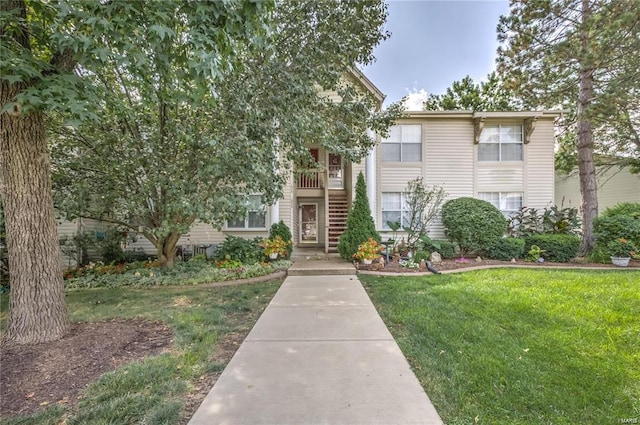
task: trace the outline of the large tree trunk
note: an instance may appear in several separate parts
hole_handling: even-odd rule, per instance
[[[5,113],[0,116],[0,191],[4,207],[10,272],[10,301],[7,328],[2,340],[9,342],[24,343],[35,343],[55,340],[63,337],[68,325],[68,320],[61,269],[60,253],[53,207],[50,173],[50,155],[47,147],[43,114],[39,112],[22,114],[17,110],[12,113]],[[12,100],[22,87],[2,81],[0,89],[0,106]]]
[[[159,263],[163,267],[171,267],[175,264],[176,252],[177,243],[180,238],[181,234],[176,232],[174,232],[163,238],[159,238],[156,243],[157,250]]]
[[[577,108],[577,142],[579,175],[582,200],[583,228],[581,251],[585,254],[594,248],[593,220],[598,216],[598,208],[596,174],[594,160],[594,152],[592,130],[590,119],[588,115],[588,109],[593,99],[593,69],[587,55],[589,48],[589,30],[586,24],[591,14],[589,0],[582,0],[582,11],[583,27],[580,32],[581,44],[584,60],[580,67],[579,82],[579,92]]]

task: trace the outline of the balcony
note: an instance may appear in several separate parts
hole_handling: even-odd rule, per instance
[[[324,189],[323,178],[323,172],[316,170],[306,170],[302,171],[297,171],[297,189]]]

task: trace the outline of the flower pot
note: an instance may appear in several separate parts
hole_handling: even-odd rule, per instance
[[[372,264],[372,260],[370,259],[363,259],[362,262],[363,260],[363,264],[368,265]]]
[[[270,253],[269,256],[270,259],[273,260],[277,259],[278,255],[278,253],[274,252],[275,253]]]
[[[613,257],[612,255],[611,259],[612,263],[617,266],[622,267],[627,267],[629,263],[630,259],[629,257]]]

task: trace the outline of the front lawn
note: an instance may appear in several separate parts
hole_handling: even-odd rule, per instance
[[[0,419],[1,424],[36,424],[51,425],[64,423],[70,425],[93,424],[178,424],[185,423],[211,387],[214,376],[222,370],[281,284],[281,280],[261,283],[221,287],[158,287],[145,289],[126,287],[72,290],[67,292],[67,304],[72,322],[99,322],[119,318],[141,320],[162,321],[173,329],[173,343],[168,351],[120,367],[101,376],[81,392],[81,400],[77,403],[68,393],[38,394],[25,390],[25,405],[31,398],[44,397],[47,401],[40,403],[42,412],[31,417],[5,418]],[[0,318],[3,323],[6,319],[8,294],[0,294]],[[58,367],[73,375],[83,373],[63,358]],[[33,347],[23,346],[25,363],[33,356],[32,350],[42,351],[39,345]],[[2,368],[26,368],[26,364],[9,364],[3,361]],[[48,363],[52,361],[44,350],[41,358]],[[92,341],[87,341],[87,356],[92,349]]]
[[[373,301],[438,411],[446,424],[617,424],[630,421],[640,421],[640,272],[622,271],[499,269],[454,274],[414,277],[360,276]]]

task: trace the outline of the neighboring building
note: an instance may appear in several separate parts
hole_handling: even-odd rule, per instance
[[[622,202],[627,202],[640,203],[640,174],[632,174],[627,166],[609,165],[601,165],[596,167],[596,175],[598,206],[600,213],[607,208]],[[581,196],[578,172],[579,171],[575,170],[567,175],[557,175],[555,187],[555,202],[558,206],[581,208]]]
[[[326,252],[335,251],[339,237],[343,230],[348,210],[354,195],[354,187],[358,173],[363,172],[366,178],[368,195],[376,226],[382,232],[388,230],[387,221],[401,221],[405,209],[403,192],[410,180],[422,175],[426,184],[443,186],[449,199],[466,196],[484,199],[494,204],[506,214],[519,210],[523,206],[542,208],[551,204],[554,199],[554,124],[559,111],[521,112],[416,111],[409,112],[392,127],[388,139],[378,139],[377,145],[361,163],[349,163],[338,155],[313,145],[309,146],[311,154],[321,166],[318,170],[294,170],[284,189],[284,197],[272,206],[261,205],[258,194],[246,216],[230,221],[219,231],[203,223],[196,223],[178,244],[199,247],[223,242],[226,233],[246,237],[267,236],[270,225],[281,220],[291,228],[296,247],[323,247]],[[382,104],[384,96],[361,72],[354,70],[351,75]],[[154,253],[154,247],[145,239],[141,237],[128,247]],[[442,226],[437,222],[432,226],[431,233],[434,238],[444,238]]]

